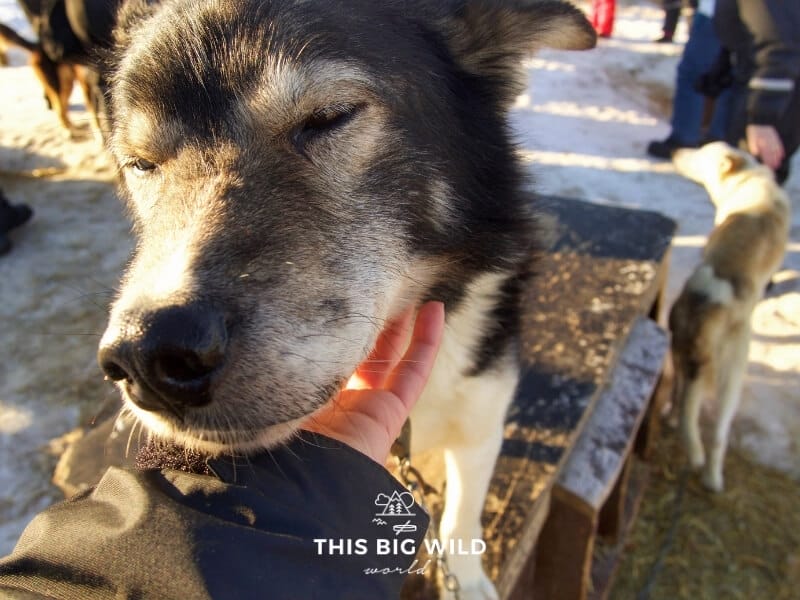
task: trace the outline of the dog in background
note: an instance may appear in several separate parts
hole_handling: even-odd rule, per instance
[[[6,25],[0,23],[0,41],[7,46],[16,47],[29,53],[29,63],[34,74],[41,84],[43,89],[48,107],[55,112],[61,125],[70,137],[76,136],[77,129],[68,116],[69,100],[76,81],[80,84],[86,100],[87,108],[91,109],[90,93],[84,70],[79,66],[65,62],[52,60],[44,51],[40,44],[26,39]]]
[[[717,492],[723,489],[723,466],[731,423],[739,404],[748,357],[752,313],[770,279],[782,263],[788,239],[790,223],[790,204],[787,194],[775,181],[772,170],[758,163],[751,155],[716,141],[697,150],[681,149],[674,154],[673,161],[679,172],[704,186],[716,208],[715,226],[704,249],[702,261],[687,281],[669,316],[669,324],[672,334],[672,354],[676,375],[675,399],[681,410],[682,431],[691,466],[698,469],[705,466],[702,479],[707,488]],[[699,423],[703,398],[713,392],[719,404],[709,455],[705,454]]]
[[[8,66],[9,64],[7,53],[9,48],[9,44],[6,41],[1,32],[0,35],[0,66]]]
[[[255,452],[284,442],[340,390],[357,365],[367,357],[384,323],[432,298],[444,302],[448,320],[437,363],[412,416],[412,454],[436,448],[445,454],[447,485],[441,539],[482,539],[481,512],[503,436],[504,419],[519,377],[519,321],[524,284],[537,243],[537,220],[522,190],[523,172],[510,137],[506,113],[527,81],[521,58],[541,47],[593,48],[597,36],[580,9],[556,0],[498,2],[490,0],[351,0],[344,4],[318,0],[130,0],[121,6],[116,37],[117,56],[110,79],[111,150],[116,158],[139,241],[100,344],[98,359],[108,378],[118,383],[129,410],[154,434],[206,453]],[[478,555],[452,555],[448,564],[459,580],[463,600],[497,598]]]
[[[101,75],[103,53],[111,44],[111,34],[117,9],[121,0],[17,0],[37,37],[37,42],[32,42],[23,38],[10,28],[4,25],[0,31],[0,40],[3,44],[16,46],[30,53],[30,63],[36,76],[42,84],[48,104],[57,114],[61,124],[71,137],[78,133],[68,116],[68,101],[76,81],[81,85],[92,130],[99,141],[104,138],[107,110],[105,102],[105,82]]]

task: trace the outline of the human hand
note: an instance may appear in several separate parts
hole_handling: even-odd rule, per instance
[[[775,128],[769,125],[747,125],[746,130],[746,136],[749,152],[753,155],[759,157],[765,165],[774,170],[778,168],[783,160],[785,155],[785,150],[781,140]]]
[[[444,329],[444,308],[441,302],[429,302],[420,308],[414,322],[414,310],[410,309],[386,326],[380,335],[373,350],[367,359],[360,364],[344,389],[335,398],[313,413],[301,427],[327,436],[353,447],[382,465],[385,461],[392,444],[399,434],[405,421],[424,388],[434,363]]]

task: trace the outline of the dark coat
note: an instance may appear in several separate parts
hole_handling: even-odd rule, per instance
[[[383,510],[379,502],[406,491],[383,467],[357,451],[324,437],[305,433],[285,447],[249,458],[204,460],[209,476],[169,468],[144,470],[109,469],[96,487],[40,514],[28,525],[12,554],[0,561],[0,598],[51,598],[85,600],[116,598],[195,600],[199,599],[385,599],[398,597],[405,574],[396,572],[413,567],[414,554],[377,553],[377,539],[407,540],[406,547],[419,547],[428,524],[428,517],[416,504],[410,507],[411,516],[375,517]],[[394,533],[393,524],[414,524],[417,530]],[[389,569],[392,574],[366,574],[365,569]]]
[[[788,174],[788,160],[800,144],[800,2],[784,0],[717,0],[714,18],[716,31],[723,46],[731,51],[733,57],[735,82],[733,115],[728,141],[735,145],[743,139],[747,124],[771,125],[778,131],[788,155],[781,169]]]

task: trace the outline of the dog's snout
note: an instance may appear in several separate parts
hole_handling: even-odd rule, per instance
[[[211,388],[224,362],[228,338],[226,325],[221,314],[203,303],[169,307],[147,312],[125,314],[123,320],[129,325],[124,329],[133,333],[125,333],[101,345],[98,355],[100,366],[108,377],[127,386],[130,399],[146,410],[167,410],[181,413],[185,408],[203,406],[211,401]]]

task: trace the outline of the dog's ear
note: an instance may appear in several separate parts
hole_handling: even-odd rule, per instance
[[[748,162],[748,158],[743,152],[730,147],[723,154],[720,159],[718,166],[719,176],[725,176],[730,175],[740,170],[746,166]]]
[[[132,33],[136,25],[145,20],[154,14],[159,4],[159,0],[124,0],[117,13],[116,24],[114,32],[114,42],[118,53],[129,46],[132,39]]]
[[[456,61],[469,73],[494,79],[495,83],[505,88],[505,100],[510,103],[525,83],[520,63],[523,57],[542,48],[581,50],[595,47],[597,39],[596,33],[581,10],[566,2],[554,0],[462,0],[457,2],[450,2],[443,24],[443,30],[448,46]]]

